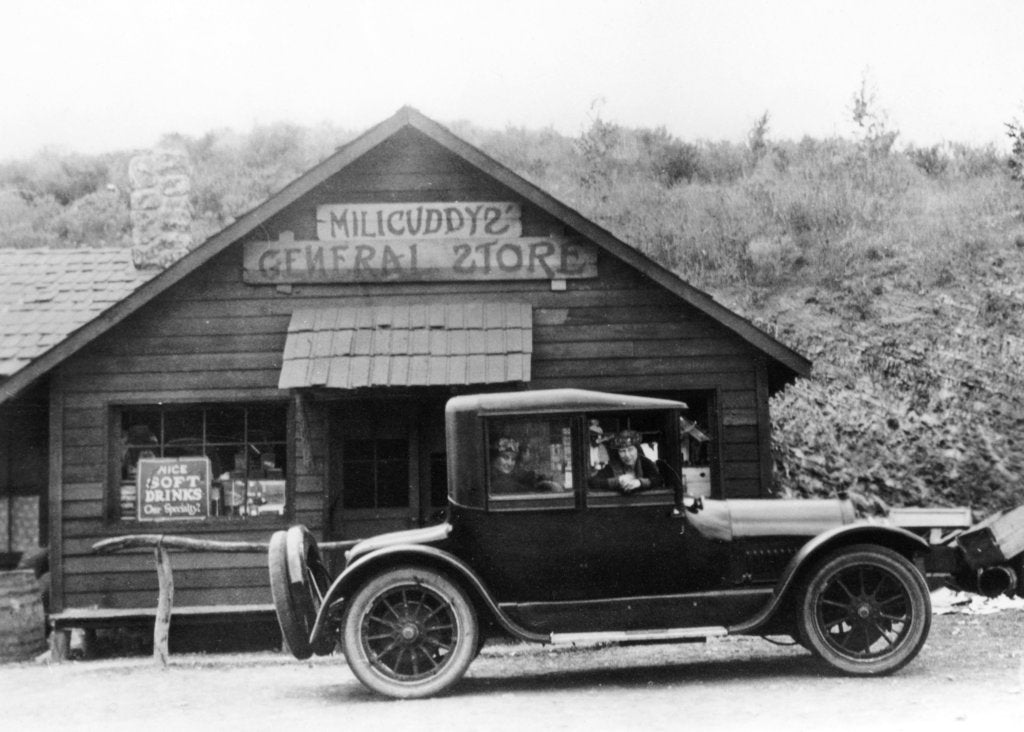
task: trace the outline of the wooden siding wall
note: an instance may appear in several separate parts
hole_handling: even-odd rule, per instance
[[[722,434],[723,487],[728,496],[757,496],[762,490],[763,405],[758,404],[758,363],[751,347],[624,264],[601,253],[598,280],[569,280],[567,292],[552,291],[549,282],[420,283],[376,285],[294,285],[289,292],[242,283],[242,247],[239,241],[65,363],[54,388],[59,406],[55,427],[61,434],[59,519],[61,523],[63,607],[142,607],[154,605],[157,586],[151,551],[100,557],[90,552],[93,542],[116,533],[162,530],[157,526],[105,521],[111,406],[135,403],[289,399],[276,388],[291,311],[320,303],[433,302],[505,299],[529,301],[534,309],[533,387],[576,386],[621,391],[718,389]],[[397,135],[261,227],[258,236],[275,239],[281,230],[291,230],[298,239],[315,237],[315,207],[321,203],[388,201],[511,200],[512,193],[419,134],[411,131]],[[264,555],[175,553],[175,602],[181,605],[270,602]],[[304,400],[292,400],[292,464],[295,478],[294,520],[311,526],[318,535],[322,526],[326,428],[322,410]],[[195,526],[194,531],[220,539],[267,540],[271,532],[288,524],[283,520],[276,524],[215,521]],[[562,224],[523,201],[524,236],[562,232]]]

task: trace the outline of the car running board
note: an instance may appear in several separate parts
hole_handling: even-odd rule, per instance
[[[549,641],[553,644],[560,644],[606,642],[651,641],[667,641],[726,636],[728,632],[727,628],[720,626],[707,626],[703,627],[658,629],[571,633],[551,633]]]

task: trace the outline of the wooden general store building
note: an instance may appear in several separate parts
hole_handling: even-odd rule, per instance
[[[47,525],[53,575],[52,611],[70,616],[83,609],[152,608],[157,581],[150,551],[98,555],[90,549],[97,540],[124,534],[155,533],[257,542],[294,523],[307,524],[322,541],[346,539],[436,522],[447,495],[443,405],[452,395],[489,390],[577,387],[680,398],[690,406],[690,419],[709,440],[693,459],[693,475],[713,497],[767,496],[771,486],[768,396],[810,369],[806,360],[618,239],[416,111],[405,107],[160,273],[131,285],[134,289],[0,383],[0,411],[31,397],[42,404],[48,442]],[[215,607],[271,609],[265,557],[259,554],[175,553],[175,607],[199,610]],[[165,457],[194,459],[179,480],[158,473]],[[183,490],[168,504],[170,491],[192,486],[204,488],[198,504]],[[143,496],[138,483],[168,492]]]

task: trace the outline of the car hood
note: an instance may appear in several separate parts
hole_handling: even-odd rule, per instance
[[[446,522],[441,524],[417,529],[405,530],[382,534],[368,538],[359,542],[346,553],[346,563],[350,564],[359,557],[382,548],[396,545],[409,544],[430,544],[442,541],[448,537],[452,530],[452,525]]]

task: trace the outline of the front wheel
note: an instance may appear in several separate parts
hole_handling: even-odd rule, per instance
[[[801,600],[799,634],[811,650],[836,669],[851,675],[872,676],[894,672],[908,663],[918,654],[927,637],[931,620],[930,598],[926,582],[914,565],[901,555],[884,547],[869,545],[856,545],[839,550],[818,565],[805,583]]]
[[[473,604],[462,589],[441,573],[423,567],[396,567],[373,577],[356,592],[348,606],[343,624],[343,647],[350,669],[365,686],[378,693],[399,698],[421,698],[442,692],[460,679],[477,653],[479,629]]]

